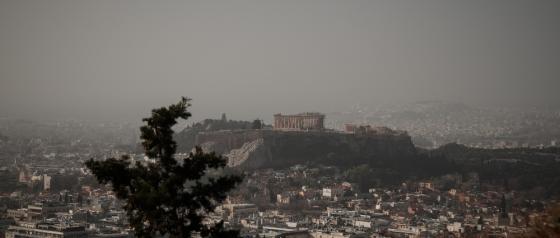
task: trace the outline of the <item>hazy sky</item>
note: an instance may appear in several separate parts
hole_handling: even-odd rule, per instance
[[[440,100],[478,104],[523,105],[560,104],[560,0],[533,0],[403,1],[392,0],[382,1],[308,1],[304,0],[254,1],[48,1],[0,0],[0,116],[32,118],[68,118],[106,120],[139,119],[153,107],[176,102],[183,95],[193,98],[195,119],[218,116],[223,112],[235,119],[270,118],[274,112],[322,111],[329,112],[345,110],[358,103],[369,105],[420,100]]]

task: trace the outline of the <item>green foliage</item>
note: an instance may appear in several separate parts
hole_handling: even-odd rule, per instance
[[[449,144],[428,152],[430,158],[444,158],[455,163],[454,167],[459,172],[465,173],[472,172],[476,172],[479,176],[482,183],[495,186],[501,186],[509,190],[523,191],[527,191],[529,196],[536,198],[548,197],[547,198],[560,196],[560,164],[556,160],[560,154],[560,148],[554,147],[541,149],[535,148],[521,148],[491,149],[473,148],[455,144]]]
[[[257,119],[255,119],[252,123],[252,124],[251,128],[254,129],[262,129],[263,126],[261,120]]]
[[[363,165],[358,166],[348,169],[344,174],[349,181],[358,184],[360,192],[367,192],[369,188],[372,188],[377,186],[377,181],[376,175],[373,170],[367,164],[363,164]]]
[[[145,153],[150,159],[155,159],[154,163],[144,164],[138,161],[134,162],[127,156],[117,159],[113,158],[102,161],[89,160],[85,163],[101,184],[111,184],[118,198],[125,200],[124,208],[137,237],[154,237],[158,236],[181,237],[191,237],[195,234],[199,234],[203,237],[237,237],[239,232],[224,229],[223,222],[213,225],[207,225],[205,219],[209,213],[226,198],[226,193],[235,187],[243,179],[236,175],[208,176],[208,170],[224,168],[226,164],[225,159],[213,153],[205,153],[198,147],[185,158],[175,158],[177,145],[173,138],[172,126],[176,124],[178,119],[186,119],[192,115],[186,110],[189,105],[189,99],[183,98],[180,102],[170,106],[152,110],[151,117],[142,120],[147,124],[141,127],[141,138]]]
[[[56,175],[52,175],[51,186],[50,190],[55,192],[65,190],[76,190],[78,187],[79,182],[77,174],[54,174]]]

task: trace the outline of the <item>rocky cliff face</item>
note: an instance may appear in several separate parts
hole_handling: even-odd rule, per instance
[[[233,149],[228,153],[224,155],[228,160],[228,166],[233,167],[241,166],[248,167],[253,167],[257,168],[263,166],[266,160],[258,159],[261,158],[266,158],[268,154],[265,146],[264,145],[264,138],[260,138],[255,140],[244,143],[242,147],[238,149]]]
[[[222,119],[206,119],[200,122],[194,124],[186,128],[182,131],[174,136],[176,141],[181,142],[178,145],[178,151],[183,152],[187,152],[191,150],[195,145],[201,145],[201,143],[197,143],[196,140],[197,136],[201,133],[219,131],[225,131],[229,130],[231,131],[242,130],[251,128],[252,123],[247,121],[239,121],[227,120],[224,115]]]
[[[410,158],[416,155],[416,150],[408,135],[359,135],[334,132],[306,132],[259,130],[225,130],[223,131],[205,132],[199,133],[196,137],[195,143],[202,146],[205,150],[212,151],[222,154],[228,158],[228,164],[232,166],[246,168],[285,167],[297,164],[318,164],[344,166],[350,166],[358,164],[371,163],[381,160],[398,160],[402,158]]]

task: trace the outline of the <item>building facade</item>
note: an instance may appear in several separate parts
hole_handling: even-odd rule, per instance
[[[324,123],[325,115],[318,113],[312,113],[306,112],[308,113],[302,113],[293,115],[289,115],[275,114],[274,117],[274,130],[302,130],[304,131],[309,130],[324,130]]]
[[[65,226],[49,224],[22,223],[13,226],[9,226],[5,234],[5,238],[21,238],[25,237],[32,238],[75,238],[88,237],[88,233],[86,231],[84,226]]]

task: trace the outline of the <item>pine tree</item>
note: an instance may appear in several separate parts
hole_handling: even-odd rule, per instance
[[[141,137],[146,156],[156,161],[152,163],[145,163],[134,161],[127,156],[117,159],[113,158],[102,161],[89,160],[85,163],[101,184],[110,184],[117,197],[125,201],[124,208],[136,237],[155,237],[159,236],[180,237],[191,237],[195,234],[205,237],[238,237],[238,231],[226,230],[223,226],[223,221],[216,224],[208,225],[207,215],[225,200],[227,193],[243,180],[238,175],[219,175],[209,176],[208,170],[224,168],[227,160],[214,153],[204,153],[201,148],[197,147],[185,158],[175,158],[177,145],[173,138],[172,126],[176,124],[178,119],[187,119],[192,115],[186,110],[190,106],[189,99],[183,97],[179,103],[170,106],[152,110],[151,117],[142,119],[147,124],[141,127]]]

